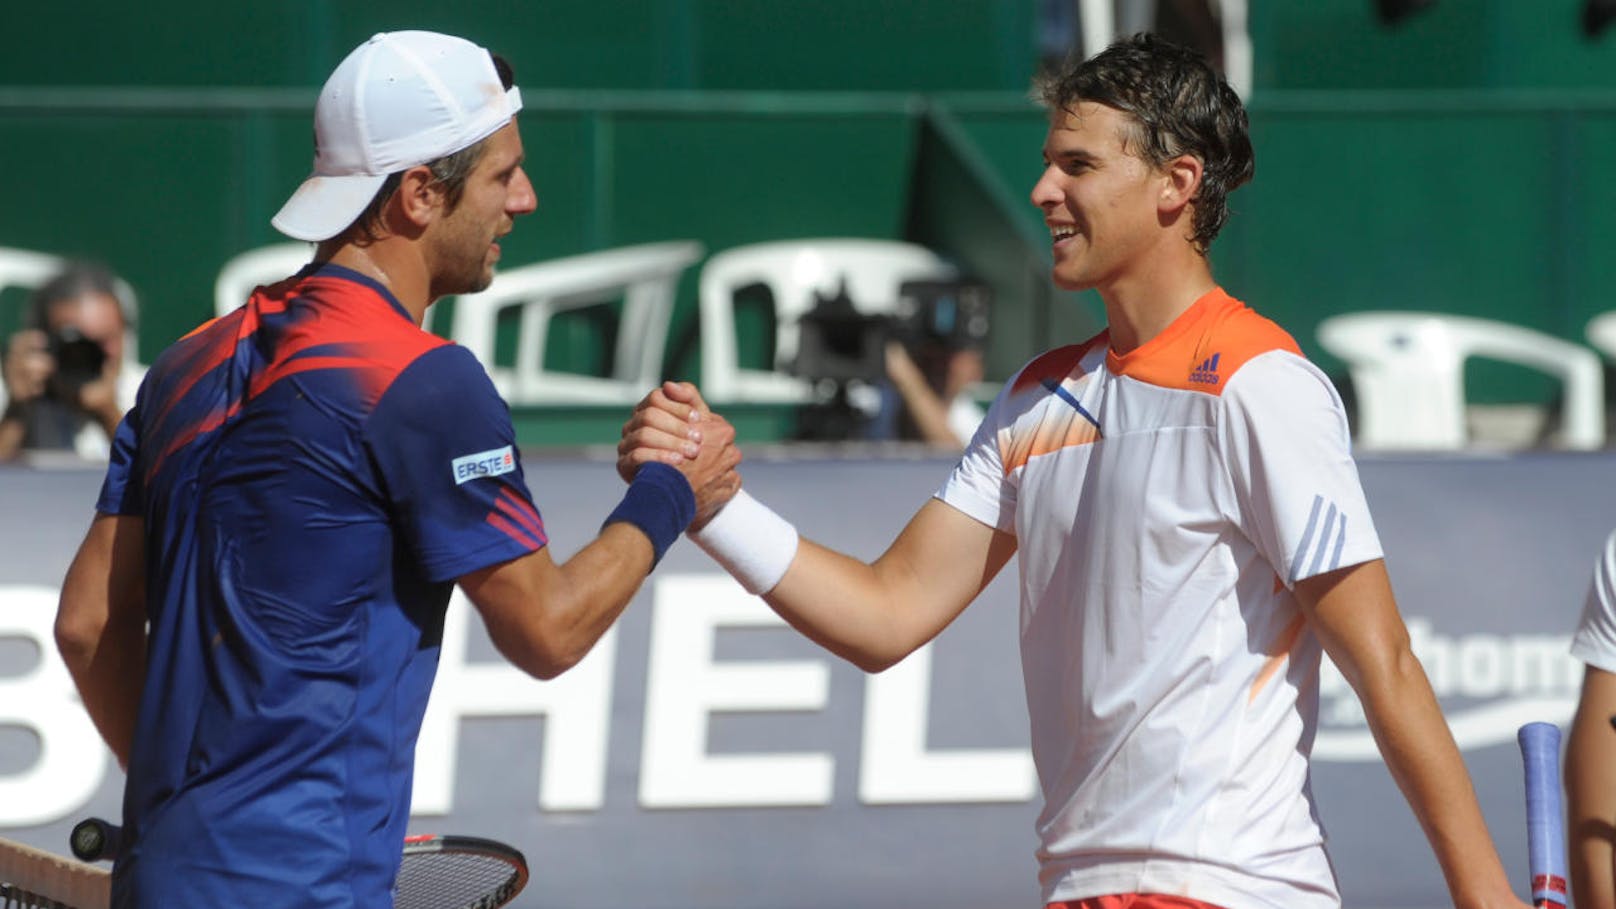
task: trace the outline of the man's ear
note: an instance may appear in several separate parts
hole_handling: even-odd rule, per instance
[[[1163,166],[1162,171],[1164,178],[1158,208],[1162,214],[1175,214],[1196,198],[1205,172],[1203,162],[1193,155],[1184,154],[1172,159]]]
[[[406,169],[401,176],[400,183],[394,197],[400,215],[411,225],[423,229],[441,216],[445,200],[441,185],[433,175],[429,167],[422,165]]]

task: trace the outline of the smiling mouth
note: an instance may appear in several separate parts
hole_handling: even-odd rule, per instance
[[[1075,225],[1065,224],[1049,224],[1052,242],[1058,243],[1076,236],[1077,232]]]

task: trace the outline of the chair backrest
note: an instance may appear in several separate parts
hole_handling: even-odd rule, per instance
[[[488,289],[456,300],[451,337],[479,358],[502,394],[511,405],[555,403],[633,403],[661,382],[666,342],[679,276],[702,256],[705,248],[696,241],[670,241],[604,250],[499,271]],[[612,302],[622,300],[610,376],[588,376],[547,368],[544,357],[551,319],[563,311]],[[515,367],[500,366],[495,359],[495,334],[501,309],[521,307]]]
[[[0,289],[13,287],[31,290],[40,286],[60,272],[67,263],[62,257],[46,253],[20,249],[0,247]]]
[[[1605,358],[1616,361],[1616,311],[1609,311],[1596,316],[1589,321],[1585,329],[1585,333],[1589,343],[1601,353]]]
[[[312,260],[314,250],[311,244],[303,242],[284,242],[258,247],[240,253],[227,260],[221,268],[215,282],[215,316],[223,316],[244,304],[257,287],[278,282],[295,273]]]
[[[1412,312],[1365,312],[1329,317],[1319,325],[1318,338],[1324,348],[1347,363],[1358,399],[1358,444],[1370,449],[1460,449],[1469,442],[1463,376],[1464,361],[1473,356],[1528,366],[1560,378],[1565,392],[1559,444],[1572,449],[1597,449],[1604,444],[1603,376],[1597,355],[1582,346],[1525,327],[1491,320],[1445,314]]]
[[[907,242],[857,238],[826,238],[771,242],[735,247],[713,255],[702,269],[700,281],[701,388],[709,401],[801,402],[809,397],[808,383],[784,372],[797,354],[799,333],[798,319],[815,304],[816,293],[834,294],[845,280],[847,293],[862,313],[887,315],[897,308],[900,285],[910,280],[946,280],[958,276],[956,268],[927,248]],[[772,294],[776,328],[773,370],[739,368],[734,300],[738,290],[758,283]]]
[[[224,316],[243,304],[257,287],[276,283],[294,274],[312,261],[315,250],[313,244],[302,242],[283,242],[254,248],[238,254],[227,260],[221,268],[215,282],[214,316]],[[427,309],[422,322],[423,329],[430,331],[434,311],[438,308],[435,304]]]

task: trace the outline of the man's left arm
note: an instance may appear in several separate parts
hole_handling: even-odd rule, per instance
[[[1564,764],[1568,822],[1568,857],[1573,897],[1577,906],[1593,909],[1616,906],[1616,732],[1611,729],[1611,718],[1616,715],[1616,674],[1588,664],[1568,740]]]
[[[1386,765],[1408,801],[1435,852],[1456,908],[1522,907],[1512,890],[1481,813],[1470,777],[1423,668],[1412,651],[1408,631],[1398,611],[1383,560],[1377,559],[1297,581],[1294,591],[1326,651],[1355,690]]]
[[[123,768],[128,766],[146,668],[146,626],[143,521],[140,517],[98,514],[74,558],[63,583],[55,625],[56,643],[93,723]]]

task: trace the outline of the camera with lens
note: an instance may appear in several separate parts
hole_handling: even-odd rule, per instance
[[[862,313],[847,294],[845,280],[833,295],[815,294],[815,305],[799,319],[799,348],[790,372],[809,380],[843,382],[854,380],[877,382],[885,377],[884,348],[888,340],[897,340],[916,358],[929,351],[952,352],[983,347],[988,335],[992,293],[988,285],[973,279],[909,281],[901,285],[891,314]]]
[[[913,356],[931,349],[949,352],[982,348],[987,340],[992,293],[985,283],[969,279],[942,281],[912,281],[901,284],[896,315],[892,321],[894,335]]]
[[[848,295],[845,279],[832,295],[815,291],[815,303],[798,321],[798,351],[790,366],[792,374],[819,383],[830,382],[838,384],[856,380],[877,381],[884,373],[884,346],[889,334],[889,317],[861,312]]]
[[[788,371],[815,384],[819,399],[800,414],[797,439],[837,440],[857,436],[878,407],[879,392],[873,389],[887,379],[885,347],[889,341],[899,341],[917,362],[936,362],[938,357],[982,347],[988,335],[991,289],[984,283],[969,279],[903,282],[889,313],[862,312],[848,295],[845,279],[833,294],[816,293],[814,305],[798,319],[798,351]],[[862,406],[857,391],[867,392]]]
[[[47,393],[62,403],[77,406],[82,388],[101,377],[107,360],[107,355],[101,344],[85,336],[74,326],[61,326],[48,335],[47,350],[55,362],[55,369],[47,384]]]

